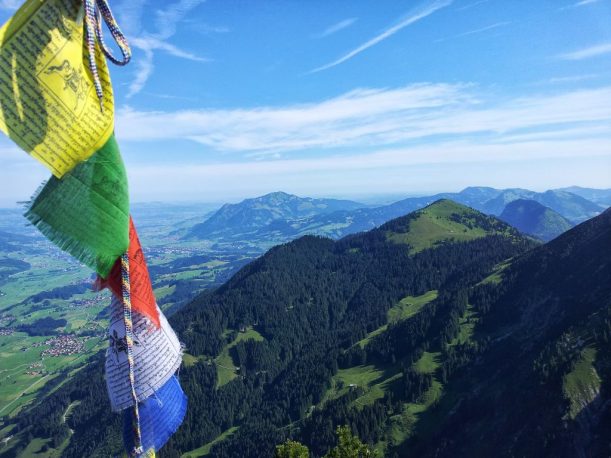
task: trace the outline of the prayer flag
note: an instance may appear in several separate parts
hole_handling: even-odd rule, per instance
[[[181,388],[177,376],[172,376],[165,385],[160,388],[155,394],[139,404],[141,443],[143,450],[153,449],[157,451],[161,449],[181,424],[185,416],[187,405],[187,398]],[[124,414],[124,442],[128,451],[134,450],[134,443],[133,426],[134,422],[132,409],[125,409]]]
[[[143,252],[132,218],[130,216],[129,225],[129,246],[128,253],[130,268],[130,280],[131,302],[133,310],[147,317],[154,323],[156,327],[160,327],[160,321],[158,309],[156,303],[146,262]],[[118,299],[122,298],[122,289],[121,262],[118,258],[107,279],[98,278],[96,285],[99,289],[108,287]]]
[[[91,73],[88,68],[88,55],[83,44],[83,2],[76,0],[28,0],[0,30],[0,129],[22,148],[46,166],[54,176],[59,178],[100,149],[112,135],[114,124],[114,104],[108,69],[102,52],[96,52],[97,71],[104,91],[101,111]]]
[[[134,389],[137,400],[142,401],[151,396],[166,383],[179,368],[182,360],[182,349],[177,337],[173,330],[162,313],[158,311],[160,319],[160,326],[156,328],[149,319],[136,312],[132,312],[132,322]],[[127,348],[126,330],[124,320],[124,305],[122,300],[113,297],[111,305],[111,322],[109,332],[109,347],[106,352],[105,375],[111,406],[114,411],[119,411],[134,405],[135,401],[131,389]]]
[[[128,250],[129,207],[127,177],[114,134],[99,151],[88,160],[79,164],[61,179],[52,176],[47,183],[35,196],[25,214],[26,218],[55,244],[95,271],[103,278],[107,278],[117,259]]]

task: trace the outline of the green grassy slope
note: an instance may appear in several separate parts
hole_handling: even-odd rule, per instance
[[[408,296],[404,298],[387,311],[387,324],[384,325],[371,332],[357,344],[364,348],[371,339],[385,331],[390,323],[395,323],[401,320],[407,319],[416,314],[427,304],[437,298],[438,293],[435,289],[419,296]]]
[[[226,345],[220,353],[214,360],[217,370],[217,379],[218,377],[217,387],[220,387],[224,385],[237,377],[239,372],[230,354],[230,350],[240,342],[248,340],[263,341],[265,340],[261,334],[251,327],[247,327],[245,332],[239,332],[232,342]]]
[[[421,210],[382,226],[381,230],[386,230],[388,240],[397,243],[409,244],[411,254],[416,253],[444,242],[456,242],[472,240],[494,234],[498,234],[510,236],[515,235],[515,231],[509,226],[492,217],[486,216],[473,209],[449,200],[444,199],[436,202]]]

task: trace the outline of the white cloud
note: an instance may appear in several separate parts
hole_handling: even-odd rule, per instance
[[[435,41],[440,42],[444,41],[448,39],[453,39],[471,35],[480,33],[509,25],[512,23],[507,21],[505,22],[500,22],[479,28],[468,31],[452,36],[449,38],[443,38]]]
[[[537,189],[566,186],[576,183],[593,187],[609,187],[608,169],[611,164],[611,138],[573,141],[518,141],[511,143],[479,142],[441,142],[437,144],[374,151],[370,153],[332,156],[322,158],[270,160],[213,164],[192,163],[179,165],[133,162],[133,154],[127,154],[129,181],[136,200],[164,200],[181,199],[215,201],[247,197],[272,191],[281,190],[304,195],[343,195],[454,190],[473,184],[507,187],[519,186]]]
[[[165,9],[156,11],[156,24],[158,29],[158,33],[161,38],[166,39],[174,35],[176,31],[177,24],[191,12],[196,7],[205,2],[205,0],[180,0]]]
[[[222,26],[206,24],[199,21],[189,21],[188,23],[191,29],[203,34],[220,34],[229,33],[230,29],[226,26]]]
[[[123,32],[129,37],[138,36],[142,31],[142,25],[141,20],[145,4],[147,0],[122,0],[113,10],[113,11]]]
[[[192,53],[186,52],[167,42],[161,40],[152,36],[145,36],[143,37],[139,37],[132,40],[132,44],[140,49],[152,51],[157,50],[164,51],[173,56],[189,60],[204,62],[210,61],[209,59],[200,57]]]
[[[456,9],[456,11],[462,11],[470,9],[477,6],[488,2],[490,0],[480,0],[466,5],[465,5]]]
[[[582,75],[577,75],[558,77],[554,77],[537,84],[545,84],[549,83],[553,84],[566,83],[571,83],[588,80],[595,79],[601,75],[595,74],[584,74]]]
[[[135,61],[136,75],[133,81],[131,82],[127,96],[129,98],[141,91],[151,75],[154,69],[153,60],[154,55],[152,49],[141,49],[143,52],[143,56]]]
[[[423,19],[432,14],[436,11],[451,4],[454,0],[436,0],[422,8],[411,13],[395,25],[389,28],[336,60],[332,62],[312,70],[311,73],[317,72],[331,68],[349,60],[373,46],[390,37],[404,28]]]
[[[501,27],[503,27],[508,25],[512,22],[505,21],[507,22],[500,22],[472,30],[459,34],[455,37],[459,37],[466,36],[483,32]]]
[[[560,55],[559,58],[565,60],[582,60],[587,58],[596,57],[602,55],[611,53],[611,42],[607,43],[604,43],[586,48],[582,49],[572,52]]]
[[[584,6],[596,3],[597,3],[601,0],[581,0],[573,5],[573,6],[578,7]]]
[[[323,38],[338,32],[350,26],[356,22],[358,18],[348,18],[334,24],[330,26],[320,33],[315,35],[315,38]]]
[[[278,153],[303,152],[311,149],[330,150],[341,148],[368,148],[403,144],[416,141],[434,142],[437,137],[464,137],[509,135],[531,130],[565,129],[577,123],[594,124],[611,122],[611,87],[509,99],[502,101],[477,93],[476,88],[464,85],[436,84],[417,84],[394,89],[361,89],[314,104],[227,110],[190,110],[171,112],[147,112],[124,108],[117,112],[117,132],[122,139],[136,141],[189,139],[215,151],[262,156]]]
[[[200,62],[209,62],[210,60],[182,50],[169,43],[150,36],[146,36],[132,39],[130,43],[142,51],[143,55],[139,59],[135,59],[136,75],[134,79],[131,83],[126,97],[130,98],[141,91],[145,87],[146,83],[154,71],[154,51],[163,51],[172,56],[189,60]]]
[[[155,11],[155,22],[156,28],[155,32],[142,31],[141,16],[143,12],[144,2],[141,0],[137,0],[132,4],[128,6],[121,19],[126,21],[126,33],[135,33],[129,39],[130,44],[134,47],[141,50],[143,54],[138,59],[134,59],[136,68],[136,76],[129,87],[127,98],[130,98],[142,90],[154,70],[154,58],[156,50],[165,52],[175,57],[201,62],[205,62],[210,60],[179,48],[167,41],[173,37],[177,30],[177,25],[194,9],[206,0],[180,0],[164,9]]]
[[[585,6],[592,5],[600,2],[602,0],[581,0],[574,3],[560,8],[559,11],[564,11],[582,7]]]

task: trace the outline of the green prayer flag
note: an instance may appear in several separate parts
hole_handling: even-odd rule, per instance
[[[26,218],[56,245],[96,271],[101,277],[107,278],[114,263],[129,247],[129,203],[127,178],[114,133],[107,142],[91,158],[79,164],[60,179],[52,177],[34,197],[32,202],[25,214]]]

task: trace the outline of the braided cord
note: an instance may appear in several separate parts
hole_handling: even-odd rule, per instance
[[[85,15],[84,19],[85,25],[85,38],[88,51],[88,60],[90,72],[91,72],[96,93],[100,103],[100,108],[103,112],[103,90],[100,79],[95,56],[95,44],[97,39],[105,56],[116,65],[125,65],[131,60],[131,51],[125,36],[120,29],[113,15],[107,0],[83,0]],[[123,56],[123,59],[117,59],[112,53],[106,44],[103,35],[102,22],[105,22],[114,40],[120,49]]]
[[[123,314],[125,329],[129,378],[131,393],[134,403],[133,409],[134,427],[134,450],[131,452],[132,456],[138,456],[143,453],[143,449],[141,443],[140,417],[139,412],[137,395],[135,389],[134,361],[133,352],[133,327],[130,291],[129,261],[128,254],[124,253],[121,257],[122,291],[123,301]]]
[[[107,58],[117,65],[122,66],[126,65],[131,60],[131,50],[125,36],[120,29],[113,15],[107,0],[97,0],[98,13],[97,20],[96,36],[100,43],[103,51]],[[102,17],[111,34],[121,51],[123,57],[121,60],[117,59],[106,45],[103,37],[102,24]]]

